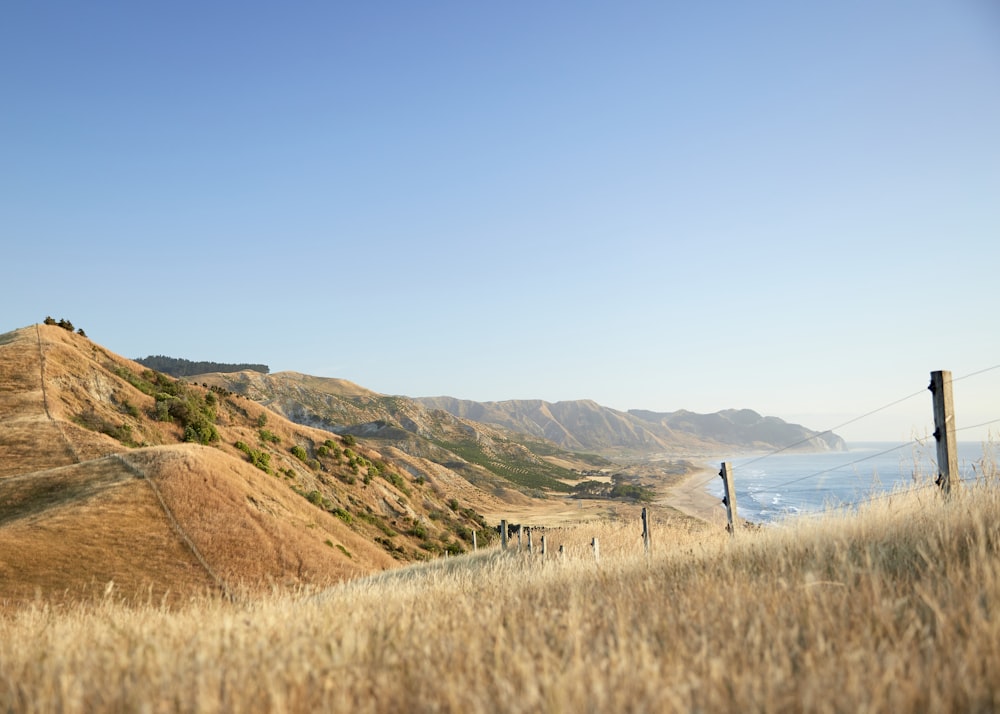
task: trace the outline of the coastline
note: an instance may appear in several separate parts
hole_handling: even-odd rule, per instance
[[[720,503],[719,499],[707,492],[707,486],[714,478],[718,478],[718,472],[712,468],[706,467],[692,473],[678,484],[669,488],[667,494],[660,502],[664,505],[669,506],[685,514],[713,524],[724,524],[726,520],[725,510]]]

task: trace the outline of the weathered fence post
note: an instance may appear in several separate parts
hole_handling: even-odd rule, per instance
[[[936,483],[946,495],[950,494],[952,477],[958,477],[958,467],[953,400],[952,376],[950,371],[933,371],[928,389],[932,392],[935,429],[934,434],[937,444],[937,458],[939,474]]]
[[[527,552],[531,555],[533,551],[532,534],[530,527],[526,528],[527,534]]]
[[[564,544],[560,544],[559,549],[559,554],[560,560],[564,560],[565,558],[565,548]]]
[[[650,551],[650,543],[649,520],[648,511],[646,507],[643,506],[641,515],[642,519],[642,533],[645,553],[648,555]]]
[[[500,523],[501,539],[501,545],[503,550],[506,550],[508,546],[507,525],[507,521],[502,519]]]
[[[599,547],[599,543],[597,537],[593,537],[591,545],[592,545],[595,561],[599,561],[600,557]]]
[[[719,474],[724,483],[724,496],[722,501],[727,510],[727,528],[731,536],[735,536],[736,528],[736,521],[738,517],[733,479],[732,468],[730,462],[722,462],[722,467]]]
[[[523,526],[519,524],[517,527],[517,548],[520,552],[522,548],[522,540]]]
[[[541,555],[544,559],[547,553],[547,537],[544,533],[540,538]]]
[[[477,533],[474,529],[472,532],[472,537],[473,551],[476,552],[478,551],[477,542]]]

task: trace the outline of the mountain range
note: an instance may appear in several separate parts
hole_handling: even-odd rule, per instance
[[[382,395],[345,380],[282,372],[272,374],[243,370],[232,372],[197,375],[192,379],[241,393],[298,422],[359,434],[404,440],[414,436],[435,440],[441,428],[457,429],[459,424],[469,433],[486,430],[491,438],[498,429],[508,439],[533,441],[550,448],[579,454],[595,454],[608,459],[648,459],[667,456],[714,455],[783,449],[820,451],[845,450],[844,439],[830,432],[819,432],[747,409],[732,409],[706,415],[683,410],[667,413],[636,409],[624,412],[599,405],[591,400],[551,402],[540,400],[517,400],[481,402],[444,397],[416,398]]]

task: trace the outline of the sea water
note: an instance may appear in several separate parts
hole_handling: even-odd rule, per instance
[[[878,498],[903,485],[932,483],[937,475],[935,442],[931,439],[924,443],[859,443],[850,445],[849,451],[813,453],[790,452],[726,459],[731,465],[739,516],[753,522],[768,523],[784,518],[820,512],[830,507],[851,506],[872,498]],[[960,480],[973,480],[981,471],[985,462],[997,463],[1000,446],[961,441],[958,445],[959,475]],[[721,499],[723,494],[722,480],[718,477],[709,484],[709,492]],[[719,468],[722,463],[713,463],[712,467]]]

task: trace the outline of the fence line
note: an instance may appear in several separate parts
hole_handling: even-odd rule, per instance
[[[741,469],[809,442],[816,438],[855,423],[924,394],[931,388],[935,410],[942,409],[941,400],[936,392],[950,390],[951,384],[1000,369],[999,364],[955,378],[947,371],[932,372],[931,386],[887,403],[831,428],[736,465]],[[958,472],[956,451],[950,446],[943,453],[949,453],[955,464],[939,472],[938,481],[921,485],[910,485],[904,492],[896,488],[877,494],[870,494],[861,499],[831,504],[820,513],[804,514],[797,517],[816,516],[834,510],[858,508],[862,505],[896,497],[904,493],[918,493],[935,486],[946,493],[948,482],[967,483],[984,480],[980,473],[964,477]],[[780,490],[784,493],[808,493],[818,488],[807,488],[786,490],[788,486],[798,484],[908,448],[925,445],[927,438],[914,438],[906,442],[834,466],[768,486],[768,490]],[[722,502],[727,508],[727,530],[734,535],[736,524],[742,521],[736,511],[734,479],[734,470],[729,462],[723,462],[721,474],[723,478],[725,494]],[[935,422],[948,423],[952,434],[1000,423],[1000,418],[960,428],[954,428],[954,417],[949,404],[946,416],[936,415]],[[646,553],[650,552],[647,511],[642,509],[642,540]],[[591,542],[595,561],[599,561],[599,545],[596,536]],[[507,522],[501,521],[501,536],[506,548]],[[939,425],[934,434],[938,443],[944,438]],[[518,526],[518,551],[521,551],[521,530]],[[533,554],[529,529],[528,553]],[[545,539],[543,535],[542,556],[546,554]],[[565,555],[564,545],[559,545],[560,556]]]
[[[956,429],[951,394],[952,383],[974,377],[1000,368],[999,364],[954,379],[949,371],[936,371],[931,373],[931,382],[928,388],[932,394],[935,429],[934,434],[937,446],[937,465],[938,477],[935,484],[947,495],[953,478],[957,483],[970,481],[959,473],[955,433],[1000,423],[1000,418]],[[774,490],[788,495],[787,486],[811,480],[885,455],[906,448],[924,444],[920,439],[913,439],[908,442],[838,465],[768,486],[766,490]],[[832,429],[818,433],[822,435],[858,421],[924,393],[921,390],[852,419]],[[749,466],[808,441],[804,439],[782,448],[740,464],[740,469]],[[843,503],[840,507],[848,507],[894,495],[891,491],[882,496],[869,496],[852,504]],[[722,502],[728,506],[731,485],[727,484],[727,493]],[[793,489],[790,493],[807,493],[817,488],[809,489]],[[723,475],[729,464],[723,462]]]
[[[927,389],[925,388],[903,397],[896,399],[876,408],[808,437],[771,451],[741,465],[741,467],[745,467],[767,458],[771,457],[807,443],[818,437],[833,433],[837,430],[853,424],[926,393]],[[1000,364],[992,366],[969,373],[959,377],[954,377],[947,381],[952,384],[999,369]],[[1000,417],[998,419],[978,425],[980,427],[995,423],[1000,423]],[[962,429],[969,429],[977,427],[965,427]]]

